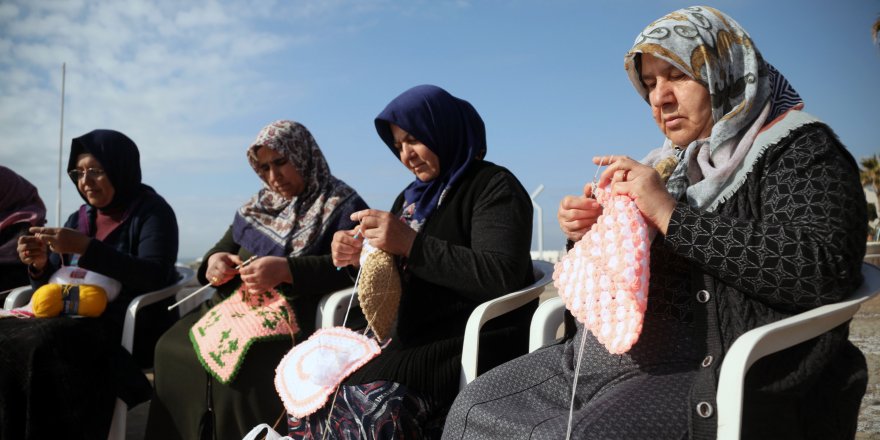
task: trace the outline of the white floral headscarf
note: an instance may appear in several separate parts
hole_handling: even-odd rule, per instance
[[[758,155],[748,154],[757,135],[763,126],[788,110],[802,107],[802,100],[780,73],[765,61],[745,30],[729,16],[713,8],[702,6],[694,6],[675,11],[652,23],[640,33],[631,49],[625,56],[625,67],[632,83],[642,97],[648,100],[648,92],[641,81],[637,58],[644,53],[665,60],[709,89],[714,124],[709,138],[697,140],[688,145],[677,146],[667,139],[663,147],[650,153],[646,160],[651,165],[676,153],[681,160],[669,181],[670,192],[677,198],[686,191],[689,204],[712,211],[743,182],[732,178],[743,167],[750,167]]]

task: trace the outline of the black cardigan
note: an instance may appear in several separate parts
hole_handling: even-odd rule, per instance
[[[461,368],[460,360],[465,326],[470,313],[481,303],[521,288],[533,281],[530,254],[532,223],[532,206],[529,197],[515,176],[504,168],[485,161],[477,161],[472,164],[455,189],[451,191],[418,233],[402,274],[403,289],[396,327],[390,345],[377,357],[346,379],[348,386],[382,380],[397,382],[429,396],[442,406],[449,406],[456,395]],[[508,342],[511,334],[526,331],[533,307],[525,307],[488,325],[483,337],[496,340],[481,343],[481,370],[525,352],[525,334],[521,335],[522,346]],[[401,193],[391,211],[399,214],[403,202]],[[499,338],[508,338],[505,344]]]
[[[694,269],[690,292],[697,341],[705,342],[705,360],[696,366],[699,372],[689,400],[692,438],[715,438],[717,428],[716,391],[723,357],[736,338],[749,330],[825,304],[837,302],[849,296],[862,282],[860,268],[866,245],[866,205],[856,163],[827,125],[817,123],[801,127],[767,150],[751,170],[745,184],[714,213],[701,212],[680,203],[676,206],[661,245],[686,258]],[[848,322],[826,334],[755,362],[747,375],[744,408],[743,438],[853,438],[859,407],[867,382],[865,357],[848,340]],[[708,295],[708,301],[695,300],[704,289]]]

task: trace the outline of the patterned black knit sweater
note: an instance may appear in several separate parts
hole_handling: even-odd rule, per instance
[[[765,152],[748,175],[747,182],[714,213],[702,212],[680,203],[673,213],[666,236],[657,244],[686,259],[693,267],[690,293],[695,300],[691,304],[697,340],[705,342],[706,359],[691,393],[691,438],[714,438],[717,430],[716,387],[724,355],[737,337],[754,328],[821,305],[837,302],[851,294],[861,283],[860,267],[866,244],[866,204],[855,161],[827,126],[817,123],[801,127]],[[866,389],[867,375],[864,355],[848,341],[848,323],[821,336],[765,358],[753,365],[746,379],[744,438],[853,438],[860,401]]]

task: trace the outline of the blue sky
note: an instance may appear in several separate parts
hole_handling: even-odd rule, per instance
[[[543,207],[544,249],[561,249],[563,239],[555,220],[556,207],[562,195],[577,193],[596,171],[589,158],[602,154],[625,154],[639,158],[663,141],[646,105],[634,91],[623,70],[623,56],[641,29],[658,17],[694,2],[614,0],[582,1],[392,1],[388,0],[228,1],[129,0],[124,2],[81,0],[0,0],[0,161],[37,185],[55,225],[62,61],[67,63],[63,144],[65,165],[71,139],[95,128],[113,128],[128,134],[141,149],[144,181],[165,196],[177,213],[181,239],[180,259],[200,256],[223,234],[237,208],[262,185],[245,161],[244,151],[263,125],[278,119],[298,120],[311,130],[326,155],[333,173],[357,189],[371,206],[386,209],[411,177],[376,136],[372,118],[395,96],[413,85],[433,83],[472,103],[486,122],[489,145],[488,159],[512,169],[530,193],[542,183],[546,188],[535,200]],[[708,4],[728,13],[748,30],[765,58],[783,72],[806,101],[806,110],[828,122],[857,159],[880,153],[880,50],[871,40],[870,27],[880,12],[880,1],[723,1]],[[63,219],[82,202],[66,175],[61,192]]]

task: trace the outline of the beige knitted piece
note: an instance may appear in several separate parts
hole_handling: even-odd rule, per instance
[[[379,340],[385,340],[391,333],[396,320],[401,294],[401,286],[400,277],[393,256],[386,252],[370,246],[365,242],[361,258],[361,272],[358,284],[358,297],[361,308],[370,326]]]

